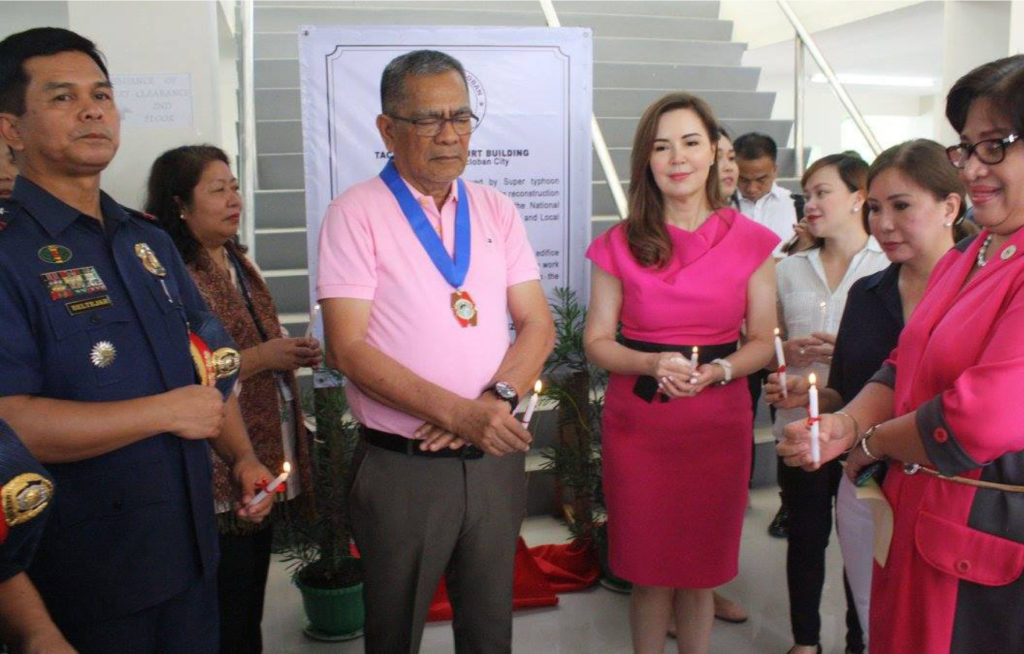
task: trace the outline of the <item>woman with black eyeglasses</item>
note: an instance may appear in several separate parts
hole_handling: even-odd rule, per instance
[[[870,639],[872,652],[1020,654],[1024,648],[1024,413],[1018,398],[1024,379],[1024,185],[1024,54],[982,65],[958,80],[947,96],[946,115],[962,141],[946,151],[971,196],[981,233],[960,243],[937,263],[925,292],[888,360],[843,412],[820,417],[821,464],[850,451],[846,473],[854,480],[869,465],[885,462],[884,497],[891,509],[890,535],[876,523],[875,563],[871,602]],[[778,450],[788,465],[813,470],[808,420],[790,423]]]

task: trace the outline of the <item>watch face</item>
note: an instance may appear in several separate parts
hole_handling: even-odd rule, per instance
[[[517,394],[514,388],[509,384],[505,382],[497,382],[493,387],[495,392],[503,399],[510,400],[515,398]]]

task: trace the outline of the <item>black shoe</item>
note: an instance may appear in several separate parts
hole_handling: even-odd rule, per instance
[[[782,504],[771,522],[767,530],[769,535],[773,537],[783,539],[788,537],[788,532],[789,512],[786,506]]]

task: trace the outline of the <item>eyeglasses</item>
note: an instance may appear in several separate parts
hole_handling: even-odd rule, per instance
[[[450,122],[455,133],[460,136],[464,136],[473,132],[479,124],[479,118],[472,113],[455,115],[448,118],[432,117],[413,119],[389,114],[390,118],[413,125],[415,131],[419,136],[428,137],[434,137],[441,133],[446,123]]]
[[[1006,137],[982,140],[972,144],[961,144],[948,147],[946,151],[949,161],[957,168],[964,168],[973,152],[981,163],[992,165],[997,164],[1004,160],[1006,148],[1021,138],[1016,134],[1011,134]]]

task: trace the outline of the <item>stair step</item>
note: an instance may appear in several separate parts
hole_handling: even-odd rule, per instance
[[[660,38],[611,36],[596,34],[594,41],[594,62],[635,62],[689,64],[705,64],[712,62],[719,65],[740,66],[746,44],[719,40],[681,39],[677,37]],[[258,67],[261,59],[298,59],[298,33],[294,30],[279,32],[260,32],[255,35],[255,55]]]
[[[371,5],[348,6],[333,3],[329,6],[306,6],[289,4],[285,6],[261,7],[255,14],[255,32],[295,32],[304,25],[431,25],[486,26],[547,26],[538,2],[531,11],[506,11],[489,8],[485,5],[463,5],[463,8],[425,9],[415,5],[402,7],[391,3],[375,3]]]
[[[717,19],[719,15],[719,2],[709,2],[690,0],[683,2],[674,2],[634,0],[588,0],[584,3],[577,0],[557,0],[553,3],[556,12],[560,16],[564,13],[572,12],[581,7],[585,7],[587,11],[604,14],[623,14],[637,16],[666,16]]]
[[[256,128],[257,151],[262,154],[275,154],[295,152],[303,148],[301,120],[280,120],[278,121],[257,121]]]
[[[723,89],[755,92],[760,72],[759,68],[736,66],[668,63],[615,62],[595,62],[594,67],[594,87],[642,88],[680,88]],[[255,62],[255,76],[257,88],[300,88],[300,69],[298,59],[260,59]]]
[[[715,18],[696,18],[681,16],[664,15],[656,17],[646,16],[573,12],[559,12],[559,19],[563,27],[577,26],[592,28],[596,36],[640,37],[674,39],[698,39],[714,41],[729,41],[732,36],[733,27],[732,22]],[[580,3],[581,8],[588,5]]]
[[[308,275],[305,270],[300,274],[277,275],[274,270],[265,270],[264,274],[266,282],[278,309],[279,313],[309,313],[309,307]],[[262,261],[262,253],[260,257]]]
[[[255,238],[260,267],[264,270],[291,269],[305,269],[307,265],[307,236],[306,229],[300,231],[284,233],[276,233],[256,232]]]
[[[753,131],[767,133],[778,143],[784,144],[788,142],[792,121],[784,120],[752,119],[738,119],[719,116],[716,111],[716,116],[734,138],[739,135]],[[598,119],[606,142],[609,147],[631,147],[637,124],[639,118],[611,118],[607,117]]]
[[[305,202],[305,190],[281,190],[258,189],[255,194],[255,212],[256,228],[273,228],[306,227]],[[262,260],[264,253],[260,252],[258,257]]]
[[[775,96],[774,92],[707,90],[689,88],[682,89],[699,96],[709,103],[716,114],[721,117],[748,119],[766,118],[770,116]],[[606,117],[639,117],[650,104],[669,92],[679,90],[678,88],[645,89],[594,88],[594,112],[600,119]]]
[[[682,40],[675,38],[663,39],[607,36],[596,34],[594,41],[594,62],[632,62],[655,63],[702,64],[712,63],[723,65],[741,65],[743,55],[746,50],[746,44],[728,41]]]

